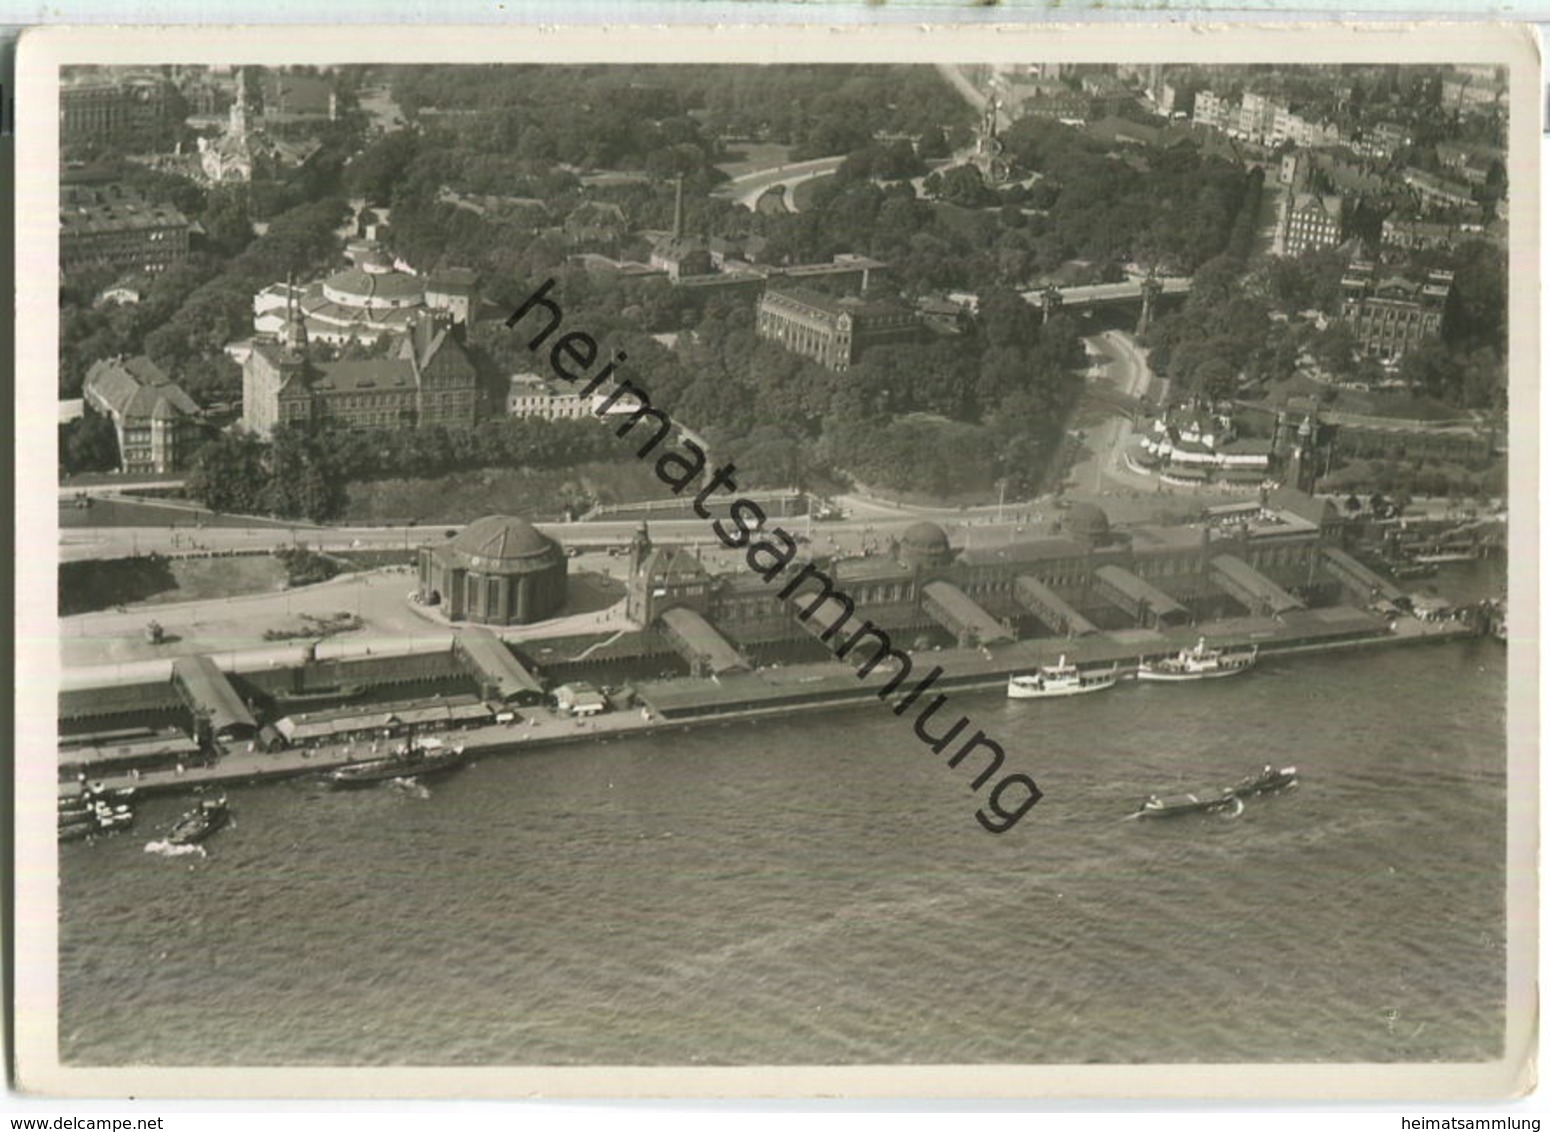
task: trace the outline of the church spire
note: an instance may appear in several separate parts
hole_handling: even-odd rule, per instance
[[[235,99],[232,107],[229,128],[230,136],[240,140],[245,139],[248,127],[248,116],[249,110],[246,83],[246,67],[237,66]]]
[[[676,177],[675,186],[675,199],[672,236],[675,241],[683,236],[683,177],[681,173]]]

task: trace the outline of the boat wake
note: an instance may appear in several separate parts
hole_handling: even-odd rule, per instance
[[[394,791],[405,796],[425,800],[431,797],[431,791],[416,778],[411,776],[391,779],[389,785]]]
[[[192,855],[207,857],[207,853],[202,845],[196,844],[176,844],[164,839],[152,841],[146,844],[144,851],[149,854],[171,857],[182,857]]]

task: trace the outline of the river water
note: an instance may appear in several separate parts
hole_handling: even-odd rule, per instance
[[[232,791],[235,820],[199,857],[167,858],[143,851],[187,800],[148,799],[134,834],[61,847],[60,1057],[68,1064],[208,1065],[1327,1062],[1469,1061],[1499,1057],[1505,1024],[1505,649],[1487,641],[1269,660],[1242,679],[1195,685],[1129,685],[1079,700],[1014,703],[995,695],[955,695],[952,705],[1009,746],[1008,763],[1035,776],[1046,796],[1012,832],[996,837],[979,828],[966,776],[930,754],[889,711],[873,706],[481,761],[420,792],[389,787],[337,794],[295,782]],[[1267,763],[1299,765],[1299,790],[1250,802],[1241,816],[1123,821],[1147,793],[1226,785]]]

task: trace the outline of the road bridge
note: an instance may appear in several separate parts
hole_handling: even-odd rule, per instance
[[[785,201],[788,211],[797,212],[794,189],[799,183],[834,173],[845,160],[845,156],[831,156],[800,162],[787,163],[772,169],[768,168],[747,172],[712,189],[712,195],[733,201],[752,211],[757,211],[759,199],[766,193],[778,187],[785,188]]]
[[[1139,315],[1136,332],[1143,333],[1154,316],[1157,303],[1163,299],[1186,296],[1192,289],[1192,277],[1176,276],[1149,276],[1142,279],[1130,279],[1122,282],[1062,287],[1053,285],[1020,293],[1029,304],[1040,308],[1045,320],[1060,312],[1082,313],[1103,308],[1138,307]]]

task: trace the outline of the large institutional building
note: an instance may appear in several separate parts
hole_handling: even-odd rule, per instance
[[[447,318],[422,311],[386,358],[313,362],[309,355],[307,331],[299,310],[293,305],[286,327],[279,336],[256,342],[244,363],[243,424],[254,433],[267,438],[279,424],[327,424],[350,429],[402,429],[439,425],[455,428],[471,428],[478,416],[477,375],[461,344],[461,335]]]
[[[425,312],[441,312],[454,323],[470,323],[475,315],[475,276],[468,269],[449,269],[424,276],[398,269],[380,250],[363,244],[354,249],[354,266],[303,286],[280,281],[259,292],[254,299],[254,330],[261,335],[280,335],[293,307],[299,310],[310,341],[342,346],[354,342],[369,346],[388,336],[403,336]]]
[[[845,635],[856,632],[864,619],[885,630],[903,647],[944,630],[961,645],[983,645],[1040,634],[1076,637],[1111,628],[1176,626],[1243,611],[1277,617],[1348,598],[1367,606],[1386,583],[1338,548],[1339,516],[1331,504],[1294,491],[1281,491],[1242,504],[1213,509],[1198,523],[1112,530],[1104,512],[1088,503],[1072,505],[1056,535],[1008,546],[954,547],[941,527],[923,521],[906,530],[885,555],[813,561],[852,604]],[[780,589],[747,570],[714,576],[686,549],[654,547],[644,528],[631,547],[627,610],[637,624],[658,626],[708,672],[733,670],[743,647],[801,638],[846,620],[839,600],[824,601],[824,585],[811,575],[783,599]],[[814,608],[805,625],[796,614]],[[793,566],[783,577],[792,581],[800,571]]]
[[[1423,284],[1397,276],[1379,281],[1374,264],[1354,262],[1342,280],[1341,317],[1353,330],[1364,354],[1386,360],[1397,359],[1420,343],[1425,336],[1440,333],[1445,306],[1452,288],[1453,274],[1447,271],[1431,271]]]
[[[145,356],[129,358],[115,357],[94,362],[83,383],[83,400],[113,421],[118,442],[121,470],[127,473],[164,474],[182,469],[199,437],[198,406],[187,393]]]
[[[864,351],[872,346],[919,341],[922,328],[914,311],[890,303],[869,301],[851,297],[836,299],[809,289],[792,286],[769,287],[757,307],[756,333],[761,336],[835,371],[844,371],[857,361]]]
[[[521,518],[498,515],[479,519],[445,544],[421,547],[418,556],[419,600],[426,605],[439,606],[449,620],[498,625],[528,624],[554,616],[565,604],[568,562],[562,547]]]
[[[99,68],[92,68],[93,74],[64,82],[60,89],[60,141],[65,144],[84,142],[111,142],[127,145],[147,143],[174,121],[179,102],[177,92],[171,83],[161,76],[148,74],[126,74],[119,77],[101,78]]]

